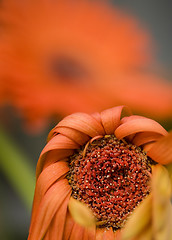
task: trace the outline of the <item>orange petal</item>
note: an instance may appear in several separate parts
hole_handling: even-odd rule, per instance
[[[103,240],[114,240],[114,233],[111,227],[110,229],[104,232],[104,236]]]
[[[89,136],[81,132],[71,128],[65,127],[59,127],[57,128],[56,128],[55,132],[60,133],[64,135],[69,138],[75,142],[80,145],[82,145],[88,141],[89,141],[90,138],[88,137]]]
[[[74,151],[69,149],[66,150],[64,149],[60,150],[56,150],[50,151],[45,154],[39,158],[37,165],[36,172],[36,177],[38,178],[39,175],[44,168],[47,167],[52,164],[60,160],[62,161],[63,160],[72,155]]]
[[[64,201],[67,196],[71,194],[71,189],[68,183],[67,179],[62,179],[51,186],[51,187],[46,193],[39,206],[39,208],[35,217],[33,218],[32,218],[30,230],[28,240],[41,240],[44,236],[56,212]]]
[[[84,227],[83,227],[80,225],[76,223],[74,223],[74,225],[72,229],[71,235],[70,236],[70,240],[76,240],[83,239],[84,235],[84,229],[85,231]]]
[[[46,152],[51,151],[49,150],[62,149],[75,149],[79,147],[78,144],[77,144],[73,141],[67,137],[61,134],[57,134],[59,135],[54,136],[47,144],[44,148],[41,154],[42,155]]]
[[[51,240],[49,236],[49,231],[47,231],[44,237],[44,240]]]
[[[100,229],[102,228],[98,228],[96,232],[96,240],[114,240],[115,239],[115,235],[111,227],[109,230],[104,228]]]
[[[104,228],[97,228],[96,231],[96,240],[102,240],[103,239],[103,235],[105,230]]]
[[[101,112],[101,120],[105,130],[106,134],[113,134],[115,130],[120,124],[120,120],[122,111],[125,110],[129,113],[131,113],[129,109],[130,108],[128,108],[124,106],[120,106],[112,108],[102,111],[104,112]]]
[[[56,130],[56,126],[52,129],[51,130],[48,135],[47,140],[48,143],[53,137],[57,135]]]
[[[134,119],[132,115],[131,117],[126,117],[120,121],[123,123],[115,130],[115,134],[118,139],[121,139],[132,134],[142,132],[151,132],[158,133],[163,135],[167,135],[167,131],[157,122],[151,119],[146,118],[138,116],[135,116]]]
[[[32,212],[32,218],[35,218],[35,215],[39,206],[40,202],[42,198],[46,192],[54,182],[58,180],[59,178],[63,176],[68,172],[69,168],[66,162],[63,162],[59,161],[59,162],[52,164],[42,171],[37,180],[35,192],[34,196],[34,200]]]
[[[95,118],[97,121],[101,123],[101,116],[99,112],[95,112],[90,115]]]
[[[47,156],[47,152],[51,151],[52,150],[60,150],[56,156],[56,161],[60,159],[64,158],[70,155],[71,151],[67,151],[71,149],[75,149],[79,148],[79,145],[71,140],[72,139],[67,138],[67,137],[60,134],[54,136],[47,144],[42,151],[39,159],[37,164],[36,175],[37,178],[42,170],[46,156]]]
[[[49,235],[50,239],[61,240],[63,239],[63,234],[64,228],[66,217],[68,201],[69,201],[70,195],[68,195],[63,203],[59,209],[56,213],[49,228]]]
[[[157,141],[162,135],[158,133],[150,132],[140,132],[142,133],[137,133],[133,139],[132,138],[132,143],[138,146],[140,146],[144,144],[146,144],[150,142]]]
[[[150,151],[148,150],[151,149],[155,142],[151,142],[149,143],[148,143],[144,145],[143,146],[143,150],[146,152]]]
[[[132,134],[130,135],[126,137],[125,136],[126,141],[131,143],[136,134]]]
[[[61,177],[66,174],[69,170],[69,167],[67,163],[62,161],[60,161],[51,165],[42,171],[37,180],[36,186],[39,190],[39,195],[43,196],[50,186]]]
[[[117,240],[121,240],[121,230],[118,230],[114,233],[115,237],[114,239]]]
[[[89,240],[89,238],[87,229],[84,229],[84,234],[82,240]]]
[[[155,161],[161,164],[167,164],[172,163],[172,133],[171,131],[168,135],[163,137],[155,143],[154,143],[152,147],[148,150],[147,155],[153,159]]]
[[[83,240],[95,240],[96,236],[96,227],[92,228],[91,229],[89,228],[85,228],[84,233]]]
[[[133,134],[132,134],[126,137],[126,139],[128,142],[132,142],[133,138],[135,137],[136,133],[135,133]],[[121,124],[125,123],[125,121],[126,123],[128,119],[129,118],[125,117],[121,119]],[[130,120],[133,119],[131,120],[136,119],[139,117],[136,115],[132,115],[130,116]],[[138,116],[141,118],[145,118],[146,117]]]
[[[49,151],[46,155],[46,159],[44,158],[42,163],[43,165],[42,170],[43,170],[52,164],[56,163],[58,161],[66,161],[70,155],[71,156],[74,152],[74,150],[52,150],[54,151]]]
[[[122,118],[121,120],[121,124],[122,124],[129,121],[130,119],[130,121],[133,120],[140,119],[144,119],[147,117],[136,115],[132,115],[128,117],[127,116]]]
[[[96,140],[103,138],[103,137],[104,136],[101,135],[93,137],[90,141],[90,145],[91,144]]]
[[[75,223],[68,210],[67,212],[66,219],[64,227],[63,238],[61,239],[66,240],[70,239],[70,237],[72,230],[74,226],[74,222]]]
[[[71,115],[70,115],[66,117],[61,121],[60,121],[56,127],[67,127],[78,130],[78,131],[82,132],[91,137],[93,137],[99,135],[105,135],[105,133],[103,127],[100,122],[98,122],[95,118],[88,114],[84,113],[76,113]]]

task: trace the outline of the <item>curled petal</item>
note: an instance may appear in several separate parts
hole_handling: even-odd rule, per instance
[[[74,150],[70,150],[70,149],[68,150],[57,150],[49,151],[46,155],[46,161],[44,158],[45,162],[44,160],[43,165],[42,171],[43,170],[49,166],[59,161],[63,161],[66,162],[68,161],[68,157],[72,155],[74,152]]]
[[[104,233],[105,229],[103,228],[97,228],[96,231],[96,240],[102,240],[103,238]]]
[[[136,134],[132,134],[130,135],[125,138],[127,142],[132,142],[132,141]]]
[[[85,231],[84,227],[80,225],[75,222],[74,221],[74,225],[71,232],[70,239],[71,240],[83,239],[84,235],[84,231]]]
[[[130,121],[133,120],[141,119],[145,119],[146,117],[136,115],[132,115],[128,117],[123,117],[121,120],[121,124],[122,124],[129,121],[130,119]]]
[[[58,134],[56,131],[56,126],[52,129],[51,130],[48,135],[47,140],[48,143],[52,138]]]
[[[62,239],[66,240],[70,239],[70,236],[75,223],[73,219],[68,210],[67,211],[66,219],[64,227],[63,237]]]
[[[172,163],[172,132],[170,132],[167,136],[163,137],[160,139],[155,143],[154,143],[152,147],[148,150],[147,155],[153,159],[155,161],[161,164],[167,164]]]
[[[144,145],[143,144],[143,149],[146,153],[147,152],[152,148],[155,143],[156,142],[152,142],[148,143]]]
[[[162,135],[158,133],[150,132],[140,132],[142,133],[137,133],[133,139],[132,138],[132,143],[138,146],[140,146],[144,144],[148,144],[146,143],[157,141],[161,136],[162,138]]]
[[[83,240],[95,240],[96,236],[96,227],[92,227],[94,228],[85,228]]]
[[[137,133],[133,133],[135,134],[130,134],[130,135],[126,137],[126,139],[128,142],[132,142],[133,139]],[[127,122],[128,118],[126,117],[124,117],[122,118],[120,123],[122,124],[126,122]],[[139,117],[136,115],[132,115],[130,116],[130,120],[133,119],[131,120],[136,119]],[[144,118],[145,117],[139,116],[140,118]]]
[[[84,229],[84,233],[83,238],[82,240],[89,240],[89,238],[87,229]]]
[[[70,139],[65,136],[59,134],[55,136],[47,143],[47,144],[42,151],[39,159],[37,164],[36,175],[37,178],[42,170],[47,153],[53,150],[60,150],[59,153],[60,154],[54,155],[56,157],[56,161],[63,158],[67,157],[71,151],[67,151],[70,150],[71,148],[71,150],[79,148],[79,145]]]
[[[97,121],[101,123],[101,116],[99,112],[95,112],[90,115],[95,118]]]
[[[35,218],[32,218],[32,220],[30,228],[28,240],[41,240],[44,236],[55,214],[63,203],[67,196],[71,195],[71,189],[66,178],[55,183],[46,193],[42,199],[41,204],[40,202],[39,208],[35,216]]]
[[[86,134],[87,135],[91,137],[93,137],[99,135],[105,135],[105,133],[103,127],[100,122],[98,122],[95,118],[88,114],[84,113],[77,113],[70,115],[66,117],[60,122],[58,124],[56,127],[56,128],[61,127],[67,127],[78,130],[79,131]]]
[[[42,171],[37,180],[34,197],[34,200],[32,212],[32,218],[34,218],[38,208],[41,200],[44,195],[53,183],[63,176],[68,172],[69,168],[66,162],[63,162],[59,161],[59,162],[52,164]]]
[[[48,232],[49,230],[49,235],[50,239],[54,239],[55,236],[55,240],[61,240],[63,239],[63,235],[64,227],[66,219],[67,207],[70,196],[71,195],[68,195],[65,200],[62,204],[58,211],[56,213],[51,223]]]
[[[51,240],[49,236],[49,231],[47,231],[44,237],[44,240]]]
[[[114,240],[114,233],[111,227],[110,229],[104,232],[104,236],[103,240]]]
[[[64,135],[69,138],[75,142],[80,145],[82,145],[88,141],[89,141],[90,137],[89,139],[89,136],[75,129],[70,128],[66,127],[59,127],[54,130],[58,133],[60,133]]]
[[[123,119],[121,121],[122,124],[115,130],[115,134],[118,139],[121,139],[132,134],[142,132],[151,132],[158,133],[163,135],[167,135],[167,131],[157,122],[151,119],[146,118],[144,117],[136,116],[132,116],[130,117],[126,117]]]
[[[101,120],[106,133],[107,134],[113,134],[115,130],[120,124],[121,115],[123,110],[126,110],[127,112],[127,113],[131,114],[131,112],[128,107],[124,106],[120,106],[112,108],[102,111],[104,112],[101,112]]]
[[[73,141],[67,137],[61,134],[57,134],[59,135],[54,136],[47,144],[44,148],[41,154],[42,155],[46,152],[51,151],[49,150],[62,149],[75,149],[79,147],[78,144],[77,144]]]
[[[91,144],[96,140],[103,138],[103,136],[101,134],[100,136],[96,136],[94,137],[90,140],[90,144]]]
[[[121,240],[121,230],[117,230],[114,235],[115,235],[115,240]]]
[[[56,181],[63,176],[69,171],[69,167],[67,163],[62,161],[59,161],[49,166],[45,169],[42,171],[37,180],[36,186],[39,190],[39,195],[42,197],[51,185]]]

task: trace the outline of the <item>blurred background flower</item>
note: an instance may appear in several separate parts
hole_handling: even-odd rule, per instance
[[[171,20],[170,1],[156,1],[156,9],[154,0],[141,2],[135,0],[130,3],[122,0],[118,1],[111,1],[110,6],[101,1],[51,1],[39,0],[35,2],[30,0],[21,1],[5,0],[0,3],[0,102],[0,113],[2,129],[1,136],[2,141],[0,146],[7,154],[5,160],[1,153],[1,189],[3,193],[0,204],[0,230],[0,239],[21,239],[26,238],[28,230],[30,206],[27,213],[27,208],[31,203],[31,199],[25,200],[25,188],[19,185],[23,181],[23,177],[18,170],[24,171],[29,168],[28,173],[22,175],[31,177],[31,186],[34,180],[32,173],[42,147],[46,141],[46,135],[50,128],[64,116],[75,111],[81,111],[90,112],[121,104],[126,104],[130,106],[134,113],[141,113],[146,116],[151,116],[162,122],[167,129],[171,129],[172,103],[171,77],[171,51],[169,47],[171,43],[170,26]],[[4,130],[11,136],[25,155],[13,147],[13,143],[6,136]],[[15,177],[9,177],[9,169],[13,169],[10,173],[17,177],[18,181],[14,182]],[[18,221],[14,220],[17,215]],[[22,158],[25,163],[23,167]],[[25,126],[25,130],[20,126]]]
[[[135,111],[161,118],[166,117],[171,115],[172,105],[172,84],[166,82],[155,74],[156,63],[154,59],[153,46],[149,32],[143,30],[138,20],[121,10],[101,1],[72,1],[68,0],[62,1],[52,1],[40,0],[35,2],[27,0],[25,2],[8,0],[1,3],[0,21],[1,25],[1,38],[0,43],[2,60],[1,75],[5,82],[4,86],[5,90],[5,101],[17,111],[18,111],[25,120],[25,123],[36,130],[41,129],[46,124],[47,120],[55,116],[63,116],[78,111],[90,112],[121,104],[129,105]]]

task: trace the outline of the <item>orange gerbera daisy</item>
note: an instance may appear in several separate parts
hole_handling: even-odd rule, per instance
[[[83,113],[75,113],[66,117],[56,125],[49,135],[47,144],[43,150],[38,161],[36,172],[36,185],[29,236],[28,240],[54,239],[116,239],[121,238],[121,233],[124,238],[129,239],[125,231],[127,227],[133,225],[131,221],[133,218],[140,222],[139,227],[135,226],[129,232],[132,237],[137,236],[144,227],[151,224],[146,220],[138,219],[138,213],[134,216],[131,215],[134,209],[142,211],[142,203],[146,206],[144,219],[150,212],[150,199],[156,195],[154,209],[159,210],[155,211],[156,219],[155,223],[163,216],[163,223],[170,222],[166,215],[158,216],[160,208],[156,208],[162,203],[163,196],[165,196],[165,206],[171,206],[170,200],[171,192],[169,176],[162,164],[166,165],[172,162],[172,152],[171,148],[172,140],[172,134],[167,132],[158,122],[148,118],[135,115],[121,117],[123,110],[130,114],[129,108],[123,106],[119,106],[114,108],[108,109],[100,113],[89,114]],[[156,170],[152,188],[150,183],[152,178],[152,163]],[[161,186],[161,180],[164,181],[164,172],[167,180],[165,190]],[[161,225],[155,224],[156,231],[161,230]],[[162,197],[158,203],[159,197],[158,193]]]
[[[77,111],[93,112],[96,108],[101,110],[108,107],[114,106],[114,104],[127,104],[137,111],[141,110],[157,117],[164,116],[168,116],[171,114],[172,102],[171,85],[164,82],[156,76],[148,74],[140,74],[140,68],[142,70],[151,66],[151,58],[150,41],[147,32],[142,31],[136,20],[115,8],[102,1],[79,1],[75,0],[51,1],[41,0],[35,1],[5,0],[1,2],[0,14],[1,32],[0,44],[1,54],[3,61],[2,73],[6,86],[6,95],[9,102],[23,113],[23,115],[29,123],[43,122],[52,115],[65,115]]]

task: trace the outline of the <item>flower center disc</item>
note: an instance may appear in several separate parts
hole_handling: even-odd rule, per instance
[[[69,162],[70,170],[68,176],[69,183],[72,188],[72,196],[76,199],[87,204],[92,210],[97,220],[97,227],[113,227],[113,229],[122,228],[128,216],[150,191],[149,181],[151,174],[151,165],[145,153],[138,147],[134,145],[122,142],[113,135],[108,135],[89,144],[85,149],[79,150],[76,154],[71,157]]]

